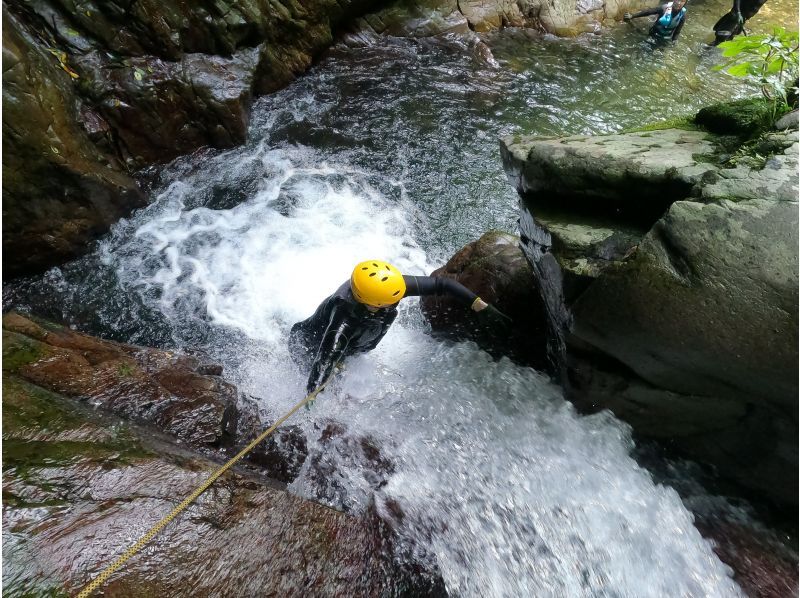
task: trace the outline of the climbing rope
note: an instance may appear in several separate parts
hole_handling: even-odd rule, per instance
[[[252,450],[298,410],[311,401],[324,389],[330,379],[330,377],[316,389],[299,402],[289,411],[226,463],[213,473],[198,487],[167,515],[157,523],[134,544],[101,572],[98,576],[82,589],[76,598],[87,598],[104,584],[112,574],[118,570],[127,561],[135,555],[166,526],[179,514],[189,506],[223,474]]]

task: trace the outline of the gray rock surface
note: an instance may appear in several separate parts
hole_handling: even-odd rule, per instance
[[[539,221],[551,235],[551,249],[563,274],[564,298],[568,306],[607,268],[622,262],[636,247],[645,232],[636,227],[616,222],[609,218],[582,219],[574,214],[550,213],[546,210],[536,210]],[[529,212],[530,209],[524,201],[521,209]]]
[[[572,308],[573,323],[568,342],[571,398],[585,410],[609,408],[633,425],[637,433],[665,441],[694,458],[714,464],[722,474],[782,504],[797,504],[798,276],[797,132],[771,132],[731,147],[731,139],[704,132],[670,129],[596,137],[573,136],[560,139],[506,138],[500,147],[509,178],[526,199],[521,217],[532,214],[549,230],[552,251],[564,272],[565,297]]]
[[[775,128],[779,130],[797,130],[800,122],[798,115],[799,114],[797,108],[781,117],[775,124]]]
[[[688,196],[693,186],[708,172],[715,169],[708,157],[716,151],[713,136],[704,132],[678,129],[667,129],[654,131],[600,136],[575,136],[559,138],[546,138],[513,136],[501,139],[501,152],[505,169],[516,188],[522,193],[540,193],[547,192],[559,195],[614,200],[634,200],[641,203],[671,201],[680,196]]]
[[[546,138],[512,136],[501,139],[501,154],[506,172],[520,193],[569,197],[572,206],[576,197],[591,201],[622,202],[642,206],[667,206],[677,199],[698,197],[706,201],[769,198],[782,201],[798,201],[797,171],[799,146],[797,131],[765,134],[754,142],[744,145],[734,157],[743,164],[725,162],[725,156],[731,159],[730,140],[715,134],[675,128],[613,135]],[[770,157],[765,161],[756,158],[762,154]]]
[[[619,268],[608,270],[588,288],[574,306],[576,335],[618,359],[653,384],[682,393],[717,396],[760,397],[788,410],[796,406],[797,394],[798,217],[797,205],[761,199],[738,203],[724,202],[706,205],[694,202],[678,201],[641,242],[636,253]]]
[[[771,155],[764,164],[756,168],[744,165],[729,169],[720,168],[707,176],[700,190],[700,196],[706,201],[732,200],[730,201],[755,200],[765,198],[777,201],[798,202],[798,155],[800,151],[797,131],[790,131],[785,133],[768,135]]]

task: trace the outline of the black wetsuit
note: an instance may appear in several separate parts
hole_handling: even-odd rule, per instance
[[[659,6],[645,10],[632,14],[630,18],[636,18],[645,16],[656,15],[657,19],[650,29],[649,34],[651,37],[662,40],[676,40],[686,20],[686,8],[682,7],[679,11],[672,11],[670,18],[665,18],[667,7],[667,3]]]
[[[714,45],[731,39],[742,32],[744,28],[744,22],[753,17],[767,1],[765,0],[734,0],[731,10],[720,18],[714,26],[715,38]]]
[[[372,312],[354,298],[349,279],[339,287],[333,294],[323,301],[311,317],[294,325],[290,331],[289,348],[293,357],[301,367],[311,367],[307,388],[310,393],[326,380],[337,363],[347,356],[372,350],[376,347],[387,332],[397,315],[396,305]],[[406,291],[404,297],[428,295],[449,295],[470,306],[478,296],[456,281],[448,278],[423,276],[404,276]]]

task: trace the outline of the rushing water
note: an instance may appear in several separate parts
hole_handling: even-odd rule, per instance
[[[485,38],[493,58],[471,37],[432,41],[380,40],[370,47],[337,47],[303,79],[257,102],[247,145],[230,151],[202,151],[153,174],[153,204],[118,224],[89,257],[5,289],[5,302],[120,340],[158,345],[199,346],[226,365],[226,376],[275,414],[302,397],[305,380],[288,357],[285,338],[292,323],[306,316],[347,277],[353,263],[377,255],[409,273],[428,273],[456,249],[493,226],[514,231],[518,205],[500,165],[496,138],[508,133],[562,134],[604,132],[689,113],[707,103],[753,92],[742,83],[712,70],[719,55],[702,44],[715,17],[728,9],[720,2],[697,2],[678,45],[654,49],[642,40],[644,28],[622,27],[569,41],[508,30]],[[435,559],[453,596],[736,596],[739,591],[673,490],[659,485],[629,457],[632,446],[628,428],[608,414],[580,417],[545,376],[505,360],[494,361],[473,345],[444,343],[431,339],[413,301],[404,301],[400,319],[375,352],[349,360],[345,371],[300,420],[312,441],[310,450],[332,467],[338,493],[321,492],[309,461],[291,490],[358,513],[372,500],[422,558]],[[349,454],[346,443],[314,447],[315,422],[343,421],[347,436],[370,436],[395,469],[377,492],[367,467]]]

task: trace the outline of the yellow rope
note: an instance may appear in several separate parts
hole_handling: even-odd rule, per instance
[[[220,468],[213,473],[197,488],[168,514],[156,524],[133,545],[107,567],[78,594],[76,598],[87,598],[104,584],[113,573],[138,552],[167,525],[193,502],[222,475],[272,433],[280,425],[304,405],[315,398],[324,388],[330,378],[315,390],[300,401],[294,407]]]

